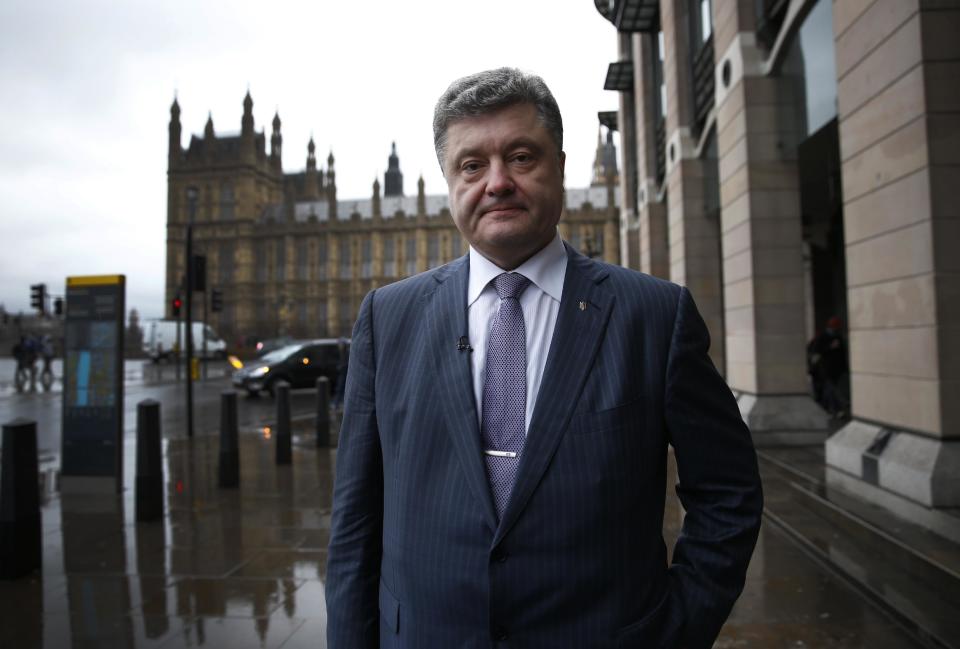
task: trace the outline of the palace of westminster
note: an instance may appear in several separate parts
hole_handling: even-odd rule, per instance
[[[369,199],[338,199],[333,153],[328,154],[326,168],[318,167],[313,139],[308,144],[305,170],[286,174],[281,163],[282,138],[280,116],[273,117],[269,153],[266,148],[266,132],[255,130],[250,93],[246,93],[239,135],[217,135],[210,116],[202,136],[194,135],[183,149],[179,103],[172,103],[169,131],[166,279],[166,315],[171,318],[173,297],[184,292],[186,226],[193,210],[193,253],[206,256],[206,286],[222,292],[222,311],[209,314],[209,322],[231,346],[285,334],[300,338],[349,336],[362,297],[372,289],[443,264],[465,254],[468,248],[452,221],[446,194],[428,195],[420,177],[415,196],[406,196],[395,146],[390,154],[382,188],[376,179]],[[565,190],[565,208],[560,221],[560,236],[584,253],[617,264],[620,259],[619,190],[616,152],[609,131],[605,142],[599,135],[591,187]],[[192,210],[187,198],[187,187],[196,187],[197,198]]]

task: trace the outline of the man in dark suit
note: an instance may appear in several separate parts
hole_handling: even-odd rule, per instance
[[[686,288],[586,258],[562,242],[556,229],[563,205],[562,121],[555,101],[541,78],[505,67],[456,80],[438,102],[434,118],[435,146],[448,184],[452,217],[471,248],[467,256],[442,267],[373,291],[363,301],[354,331],[337,465],[326,588],[329,649],[385,648],[464,649],[499,647],[557,649],[710,647],[739,593],[760,526],[762,499],[754,449],[732,394],[708,358],[709,335]],[[662,535],[668,444],[674,448],[679,479],[676,489],[687,514],[669,566]]]

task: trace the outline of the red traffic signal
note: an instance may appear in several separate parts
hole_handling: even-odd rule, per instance
[[[172,313],[173,317],[179,317],[180,313],[180,310],[182,306],[182,300],[178,294],[172,301]]]

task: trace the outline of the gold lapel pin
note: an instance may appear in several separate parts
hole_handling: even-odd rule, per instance
[[[582,312],[583,311],[586,309],[586,302],[584,301],[579,301],[579,308]]]

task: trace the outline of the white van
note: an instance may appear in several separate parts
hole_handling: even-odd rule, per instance
[[[183,323],[176,320],[153,320],[144,322],[143,350],[155,362],[172,357],[175,349],[179,349],[183,357],[186,346],[186,331]],[[192,328],[194,355],[198,358],[226,358],[227,345],[209,325],[205,325],[201,322],[193,321]],[[203,338],[206,332],[206,357],[203,351]],[[179,347],[177,346],[178,340],[178,327],[179,329]]]

